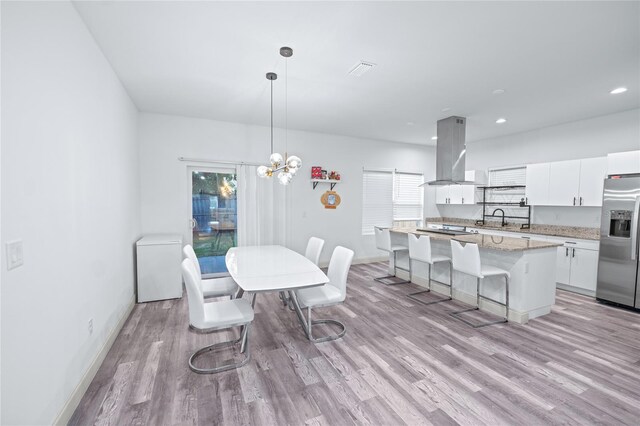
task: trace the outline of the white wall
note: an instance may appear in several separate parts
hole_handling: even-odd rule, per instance
[[[405,144],[359,139],[334,135],[295,131],[289,131],[289,153],[299,155],[303,161],[303,167],[288,188],[291,208],[287,218],[292,235],[289,246],[302,252],[309,237],[315,235],[325,239],[326,245],[321,260],[327,262],[334,246],[342,244],[355,250],[358,260],[382,255],[375,248],[373,237],[361,236],[362,180],[362,168],[394,168],[424,172],[426,179],[434,179],[434,148]],[[189,239],[190,197],[188,191],[187,163],[178,161],[178,157],[202,158],[223,161],[241,161],[261,163],[267,160],[269,155],[269,128],[264,127],[145,113],[140,115],[139,128],[141,173],[142,227],[144,233],[165,232],[179,232]],[[342,204],[335,210],[327,210],[320,202],[320,197],[327,188],[320,186],[314,191],[310,182],[310,168],[315,165],[341,172],[342,182],[335,189],[342,197]],[[282,129],[275,129],[276,150],[284,151],[284,133]],[[427,215],[437,214],[434,208]]]
[[[486,169],[494,167],[509,166],[604,156],[612,152],[620,152],[640,149],[640,108],[620,113],[592,118],[539,129],[532,131],[468,143],[466,166],[468,170]],[[601,209],[597,207],[547,207],[539,206],[533,208],[533,223],[572,226],[599,227]],[[481,210],[478,206],[451,206],[439,205],[437,208],[441,216],[479,219]]]
[[[2,424],[49,424],[53,422],[122,315],[134,299],[134,242],[140,233],[138,158],[136,137],[137,110],[70,2],[2,2],[2,213],[2,283],[1,306],[2,346],[1,350]],[[24,243],[24,266],[6,271],[4,241],[22,239]],[[88,333],[88,322],[91,317],[94,323],[93,335]]]

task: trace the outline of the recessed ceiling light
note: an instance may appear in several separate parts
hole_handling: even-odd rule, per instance
[[[372,69],[372,68],[376,66],[376,64],[370,62],[362,61],[357,64],[350,70],[348,74],[354,76],[359,77],[361,76]]]
[[[610,94],[619,94],[623,93],[627,91],[627,88],[625,87],[618,87],[620,88],[616,88],[612,90],[611,90]]]
[[[444,108],[440,111],[444,112],[447,112],[451,110],[451,108],[449,107],[445,107],[447,108]]]
[[[497,124],[502,124],[506,122],[507,120],[504,118],[498,118],[496,121]]]
[[[432,140],[436,140],[439,138],[436,136],[434,136],[430,139]]]
[[[495,95],[500,95],[505,93],[505,90],[503,89],[497,89],[493,90],[492,94]]]

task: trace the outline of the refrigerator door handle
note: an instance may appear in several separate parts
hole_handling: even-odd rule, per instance
[[[631,248],[632,252],[631,253],[631,260],[636,260],[636,254],[638,251],[637,243],[638,244],[637,238],[640,207],[640,196],[636,196],[632,222],[631,225]]]

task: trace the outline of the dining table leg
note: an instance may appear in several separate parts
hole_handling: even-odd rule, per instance
[[[300,307],[298,302],[294,291],[289,291],[289,301],[293,306],[301,325],[306,336],[310,339],[309,330],[307,324],[304,318],[304,315]]]

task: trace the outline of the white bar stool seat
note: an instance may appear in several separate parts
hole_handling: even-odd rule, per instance
[[[426,305],[452,300],[452,288],[451,283],[452,271],[451,258],[443,255],[433,255],[430,239],[428,235],[417,236],[416,234],[408,234],[410,271],[413,269],[411,265],[411,261],[417,261],[428,264],[428,289],[406,295],[413,300]],[[438,283],[449,287],[449,297],[443,298],[432,301],[426,302],[416,297],[416,295],[431,292],[431,271],[434,264],[448,261],[449,265],[449,272],[450,280],[449,284],[437,281]],[[410,272],[410,280],[412,280],[412,272]]]
[[[475,328],[483,327],[489,325],[508,322],[509,306],[509,287],[510,273],[503,269],[490,265],[482,265],[480,257],[478,244],[468,243],[463,247],[459,242],[451,239],[452,259],[452,266],[454,270],[476,277],[477,285],[476,307],[450,313],[454,317]],[[505,307],[505,315],[503,319],[481,323],[474,323],[458,315],[471,311],[479,310],[480,299],[490,300],[491,301]],[[483,278],[492,276],[504,276],[505,280],[505,302],[492,299],[481,294],[481,289],[480,285]]]
[[[409,261],[409,269],[401,268],[397,266],[397,252],[408,251],[408,246],[402,245],[392,245],[391,242],[390,232],[389,228],[374,227],[376,246],[378,249],[393,254],[394,266],[394,274],[381,277],[374,278],[374,280],[386,285],[395,285],[408,283],[412,282],[410,280],[394,281],[388,281],[396,277],[397,269],[407,271],[411,276],[410,263]]]

